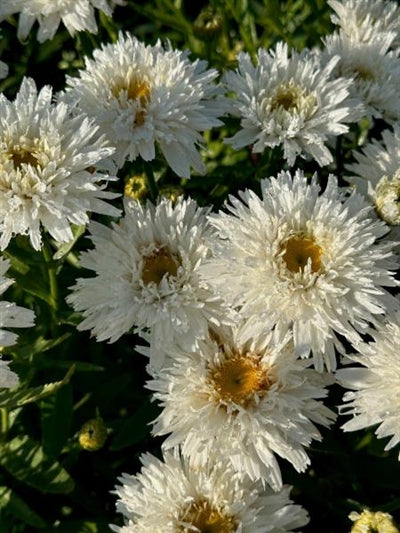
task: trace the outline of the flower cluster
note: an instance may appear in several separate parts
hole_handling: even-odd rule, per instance
[[[4,276],[11,263],[18,269],[15,249],[43,255],[52,295],[46,300],[37,286],[26,291],[48,301],[52,315],[58,312],[54,276],[68,260],[80,273],[72,278],[64,304],[79,331],[90,331],[97,341],[113,343],[124,337],[148,362],[148,387],[160,410],[152,425],[153,436],[165,436],[162,461],[149,454],[142,456],[143,469],[136,475],[124,474],[119,480],[117,510],[124,515],[125,525],[110,527],[119,533],[279,533],[292,531],[308,523],[307,511],[291,502],[280,461],[284,460],[301,473],[311,464],[310,444],[321,439],[337,418],[328,401],[329,387],[335,383],[347,388],[338,414],[353,416],[341,428],[352,431],[378,425],[377,437],[391,437],[386,451],[399,444],[400,361],[400,317],[397,279],[400,217],[400,27],[396,3],[379,0],[329,0],[336,32],[326,36],[318,49],[291,50],[286,43],[237,54],[237,67],[220,74],[203,61],[160,41],[150,45],[125,32],[95,50],[75,76],[67,75],[66,88],[55,96],[49,84],[38,90],[32,78],[24,77],[14,101],[0,93],[0,250],[0,293],[13,283]],[[228,123],[224,149],[241,150],[255,168],[254,185],[231,195],[219,211],[185,194],[192,173],[199,182],[208,170],[205,134]],[[97,31],[95,8],[110,17],[116,3],[105,0],[5,1],[0,8],[0,20],[19,12],[18,36],[25,40],[37,19],[39,43],[54,37],[61,20],[69,32]],[[5,301],[0,303],[0,327],[32,327],[34,312]],[[108,435],[103,426],[100,441],[91,444],[93,420],[83,430],[86,449],[98,450]],[[19,379],[1,359],[0,386],[11,388]],[[15,333],[0,329],[0,346],[16,344]],[[167,179],[181,187],[178,194],[161,194]],[[87,227],[90,245],[80,243],[79,254],[70,252]],[[270,161],[279,161],[279,170],[269,171]],[[135,199],[134,181],[141,184]],[[134,336],[145,344],[134,347]],[[0,75],[8,76],[0,63]]]

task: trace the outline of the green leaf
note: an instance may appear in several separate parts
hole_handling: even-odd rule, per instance
[[[36,339],[36,340],[33,344],[25,345],[19,347],[13,351],[17,352],[20,357],[26,358],[33,355],[45,352],[61,344],[61,343],[72,335],[68,332],[54,339],[46,339],[42,336]]]
[[[72,366],[68,371],[64,378],[61,381],[49,383],[44,385],[26,389],[6,390],[0,391],[0,408],[4,408],[11,410],[42,399],[54,393],[59,389],[68,383],[76,367]]]
[[[48,363],[53,368],[58,368],[67,369],[74,365],[75,373],[80,372],[103,372],[105,367],[93,363],[78,361],[69,360],[65,360],[55,361],[53,360]],[[41,366],[43,369],[44,367],[42,364]]]
[[[51,297],[47,283],[43,278],[42,273],[36,269],[32,269],[29,271],[29,275],[22,275],[15,271],[11,272],[13,277],[20,288],[30,294],[42,300],[51,306],[53,302]]]
[[[15,438],[3,445],[0,451],[0,464],[14,477],[20,481],[45,493],[67,493],[73,490],[74,484],[68,473],[64,470],[58,462],[48,458],[39,444],[26,435]]]
[[[80,237],[84,234],[86,229],[86,225],[73,225],[72,228],[74,236],[72,240],[66,243],[60,244],[54,241],[51,243],[58,247],[57,251],[54,253],[53,258],[56,261],[64,259],[72,250],[74,246]]]
[[[47,525],[42,518],[34,511],[18,496],[9,488],[4,486],[0,486],[0,511],[5,510],[17,517],[18,519],[35,528],[43,528]]]
[[[42,431],[42,443],[44,452],[49,456],[55,458],[60,454],[69,434],[71,425],[73,405],[72,387],[69,385],[59,389],[52,395],[46,398],[40,402]]]

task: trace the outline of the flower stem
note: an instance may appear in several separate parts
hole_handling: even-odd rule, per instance
[[[8,410],[5,408],[1,408],[0,411],[0,432],[2,439],[5,437],[8,431],[9,427],[9,423]]]
[[[152,167],[149,163],[144,161],[143,164],[144,172],[146,176],[147,184],[151,199],[154,203],[157,199],[158,195],[158,188],[155,180],[153,171]]]
[[[48,274],[50,291],[49,304],[51,308],[53,321],[55,324],[56,320],[56,316],[58,309],[58,293],[57,274],[56,272],[57,266],[56,262],[52,258],[52,251],[48,239],[45,237],[43,240],[43,245],[42,249],[43,255],[45,261]]]

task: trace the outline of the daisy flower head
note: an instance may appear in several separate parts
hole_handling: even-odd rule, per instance
[[[2,328],[7,328],[32,327],[34,320],[34,313],[30,310],[16,305],[15,303],[2,300],[0,302],[0,347],[11,346],[17,342],[17,335],[13,332],[8,331]],[[18,376],[8,368],[8,362],[4,361],[0,359],[0,387],[5,387],[10,388],[14,386],[18,383]],[[14,281],[5,275],[10,265],[9,261],[0,256],[0,294],[3,294],[6,290]]]
[[[337,334],[344,336],[350,342],[357,342],[360,336],[377,317],[397,305],[396,300],[383,288],[397,286],[393,273],[398,268],[391,243],[378,241],[389,229],[371,213],[371,209],[357,193],[348,194],[339,187],[333,174],[328,177],[326,189],[322,192],[316,173],[309,181],[299,169],[292,177],[288,171],[261,182],[262,199],[249,189],[240,194],[240,199],[231,197],[230,213],[220,212],[210,219],[218,234],[210,245],[215,253],[202,268],[204,279],[227,301],[239,306],[242,316],[253,319],[249,326],[251,331],[257,331],[261,324],[272,324],[283,332],[292,329],[296,351],[304,357],[311,348],[317,370],[322,370],[324,362],[329,371],[336,367],[335,348],[343,350]]]
[[[336,416],[319,400],[327,395],[326,385],[331,377],[307,368],[309,362],[296,356],[290,334],[280,339],[277,333],[261,333],[256,337],[249,338],[244,327],[237,326],[233,328],[214,329],[201,341],[197,350],[190,352],[174,347],[167,359],[168,363],[147,385],[163,406],[163,410],[154,424],[154,434],[159,435],[171,434],[162,445],[166,448],[182,444],[182,453],[194,464],[202,464],[214,450],[223,457],[228,457],[235,470],[248,475],[250,479],[266,481],[274,490],[280,490],[282,486],[281,472],[276,456],[282,457],[291,463],[298,472],[304,472],[310,461],[305,449],[314,440],[321,440],[321,435],[314,423],[328,426]]]
[[[212,231],[206,220],[208,210],[199,208],[193,200],[180,197],[175,203],[163,198],[156,206],[149,202],[144,206],[134,200],[126,200],[124,217],[110,228],[94,222],[89,227],[95,248],[81,255],[81,266],[97,272],[94,278],[78,279],[68,300],[77,311],[82,311],[84,318],[78,329],[85,330],[90,329],[100,342],[107,339],[112,343],[135,326],[140,334],[149,331],[154,363],[156,358],[155,354],[167,343],[179,338],[186,345],[194,347],[197,339],[207,331],[209,320],[216,323],[225,319],[226,311],[219,298],[214,295],[200,278],[198,271],[201,264],[211,253],[204,241]]]
[[[394,44],[398,45],[400,36],[400,9],[397,2],[385,0],[328,0],[329,6],[334,10],[335,14],[331,15],[332,22],[340,27],[341,31],[349,38],[360,42],[371,42],[374,38],[377,32],[394,32],[396,36]]]
[[[329,137],[347,132],[349,127],[344,123],[360,119],[360,110],[356,103],[348,99],[350,82],[343,79],[331,80],[331,74],[339,58],[333,58],[323,67],[317,54],[307,50],[300,53],[293,51],[289,55],[288,46],[281,42],[272,50],[259,49],[255,67],[248,53],[240,53],[238,57],[239,66],[237,71],[225,74],[225,84],[228,91],[233,91],[237,98],[230,100],[233,113],[241,118],[241,130],[227,141],[235,148],[252,145],[252,151],[256,153],[281,145],[288,164],[292,167],[297,155],[311,155],[321,167],[333,161],[332,155],[325,145]]]
[[[125,517],[125,526],[111,526],[112,530],[118,533],[193,533],[197,532],[218,533],[282,533],[292,531],[308,523],[308,513],[299,505],[294,505],[289,497],[291,486],[284,486],[280,492],[276,493],[235,473],[226,461],[214,461],[210,459],[207,464],[200,468],[193,468],[177,452],[164,452],[164,462],[149,454],[143,455],[141,461],[143,466],[140,473],[135,476],[124,474],[119,479],[120,485],[115,488],[118,496],[117,509]]]
[[[389,450],[400,443],[400,416],[398,408],[400,397],[400,361],[399,357],[400,337],[400,312],[396,312],[372,332],[373,341],[369,343],[363,342],[356,346],[358,354],[347,356],[359,366],[341,368],[336,371],[337,381],[345,388],[350,390],[345,393],[343,399],[346,403],[339,408],[340,414],[353,416],[341,427],[345,431],[355,431],[378,425],[375,434],[380,438],[391,437],[384,450]]]
[[[114,152],[97,133],[97,127],[87,118],[71,117],[68,106],[64,103],[52,104],[52,89],[47,85],[38,92],[33,79],[25,78],[14,101],[9,101],[4,95],[0,95],[0,247],[3,251],[15,234],[28,234],[32,245],[38,251],[41,247],[41,225],[58,242],[67,242],[73,239],[71,224],[87,224],[89,211],[93,211],[113,216],[119,215],[119,210],[106,203],[103,199],[112,199],[118,195],[103,190],[107,181],[116,178],[97,171],[96,167]]]
[[[120,0],[113,0],[111,3],[107,0],[2,0],[0,8],[0,21],[13,14],[19,14],[18,31],[17,35],[20,40],[26,39],[36,20],[40,25],[37,35],[38,42],[42,42],[53,39],[58,29],[61,21],[72,36],[79,31],[88,31],[92,33],[97,33],[97,26],[95,14],[95,9],[99,9],[108,16],[112,16],[112,10],[115,4],[123,5]]]
[[[392,32],[376,32],[371,40],[366,42],[351,39],[341,31],[325,37],[325,48],[322,53],[322,60],[329,64],[333,57],[341,57],[333,72],[334,76],[351,80],[350,89],[352,98],[360,99],[364,106],[364,115],[368,117],[381,118],[390,123],[400,121],[400,103],[397,97],[400,80],[400,59],[397,54],[390,50],[396,34]]]
[[[382,134],[382,142],[374,139],[363,147],[362,152],[354,151],[353,154],[357,162],[347,166],[347,170],[354,175],[345,178],[356,186],[357,190],[373,204],[376,212],[381,219],[391,226],[400,226],[400,205],[398,201],[400,194],[400,126],[395,123],[393,130],[385,129]]]
[[[200,173],[205,173],[205,166],[196,148],[203,145],[202,132],[222,123],[216,118],[225,111],[215,97],[221,92],[214,83],[218,71],[206,69],[206,62],[197,60],[192,63],[188,58],[188,53],[172,49],[168,43],[165,49],[159,41],[154,46],[146,45],[130,35],[120,33],[117,43],[104,45],[93,53],[94,59],[85,59],[86,68],[81,71],[79,77],[68,77],[65,97],[68,101],[75,102],[82,111],[93,118],[113,145],[118,146],[113,158],[120,167],[128,160],[133,161],[139,156],[148,162],[156,158],[156,145],[160,148],[168,164],[178,176],[190,178],[190,166]]]

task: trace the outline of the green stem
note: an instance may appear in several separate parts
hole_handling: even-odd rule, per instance
[[[0,416],[0,434],[3,439],[6,435],[8,431],[9,427],[9,423],[8,410],[5,408],[1,408],[0,411],[1,411]]]
[[[101,26],[105,29],[112,43],[116,42],[118,38],[118,30],[114,24],[113,25],[113,21],[112,17],[108,17],[104,12],[100,10],[99,13],[99,18]]]
[[[147,162],[143,161],[143,166],[146,177],[147,184],[150,195],[151,201],[156,202],[158,195],[158,189],[154,176],[153,170],[151,164]]]
[[[75,411],[77,410],[88,401],[91,397],[91,393],[86,393],[73,407],[73,411]]]
[[[53,260],[52,255],[52,251],[50,245],[47,238],[43,238],[43,245],[42,249],[43,255],[45,261],[48,274],[50,291],[50,305],[52,312],[53,323],[57,322],[56,321],[56,317],[58,309],[58,292],[57,275],[56,271],[57,267],[57,263]]]

